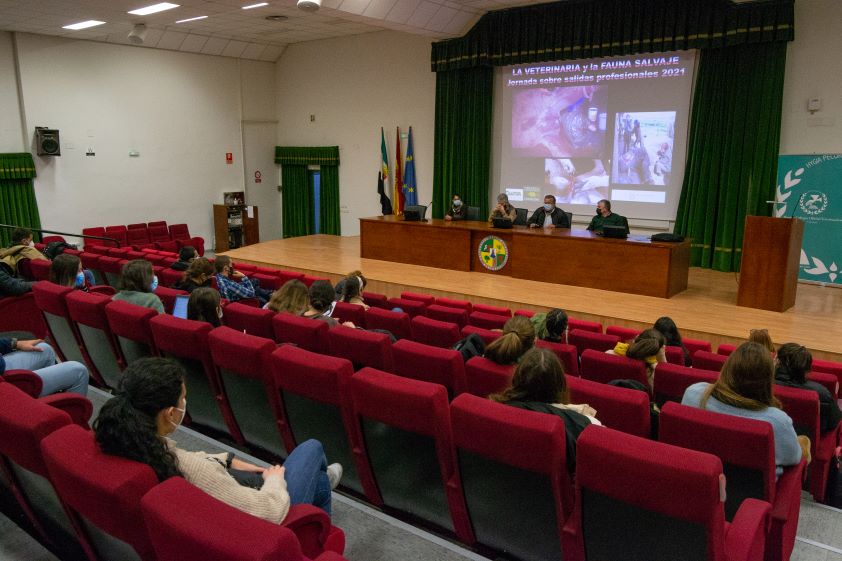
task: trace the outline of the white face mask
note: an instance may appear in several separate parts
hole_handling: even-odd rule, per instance
[[[223,317],[223,311],[221,307],[219,308],[217,308],[217,314],[219,319],[222,319]]]
[[[186,413],[187,401],[185,397],[184,404],[184,408],[180,408],[174,407],[173,409],[181,412],[183,414],[182,415],[178,423],[173,423],[171,420],[170,422],[174,427],[173,431],[174,431],[182,424],[185,417],[186,417]]]

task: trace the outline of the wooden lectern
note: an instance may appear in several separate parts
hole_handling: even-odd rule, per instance
[[[747,216],[745,224],[737,305],[779,312],[783,312],[794,305],[795,301],[804,226],[803,220],[791,218],[780,218],[756,216]]]

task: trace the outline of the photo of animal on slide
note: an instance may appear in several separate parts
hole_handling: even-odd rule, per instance
[[[671,177],[672,160],[674,143],[676,111],[665,112],[623,112],[616,115],[612,180],[613,184],[650,185],[664,186],[669,184]]]
[[[606,100],[598,85],[569,87],[529,89],[515,92],[512,113],[512,148],[516,150],[518,156],[552,158],[577,157],[600,158],[606,133]]]

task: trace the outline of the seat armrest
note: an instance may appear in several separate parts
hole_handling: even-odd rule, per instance
[[[34,398],[38,398],[43,390],[43,380],[36,374],[29,370],[23,370],[18,369],[6,371],[2,376],[5,381],[14,385],[19,389]]]
[[[806,477],[806,460],[802,459],[798,465],[792,466],[785,468],[778,480],[774,504],[772,506],[771,516],[776,519],[785,520],[788,516],[790,509],[789,501],[793,500],[800,501],[802,484]]]
[[[42,401],[56,408],[66,412],[70,416],[74,423],[89,431],[90,429],[89,422],[92,416],[93,408],[91,401],[81,395],[68,393],[62,393],[58,394],[54,394],[41,398]]]
[[[295,533],[299,540],[304,554],[309,558],[314,558],[324,550],[324,546],[331,528],[330,518],[326,512],[319,508],[311,505],[293,505],[281,524]]]
[[[765,541],[770,522],[771,507],[769,503],[755,499],[746,499],[739,508],[726,532],[725,541],[725,553],[727,561],[763,561],[765,552]]]

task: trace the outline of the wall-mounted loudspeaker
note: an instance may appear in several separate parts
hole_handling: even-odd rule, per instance
[[[51,129],[44,127],[36,127],[35,135],[37,155],[42,156],[60,156],[60,151],[59,130],[55,129]]]

